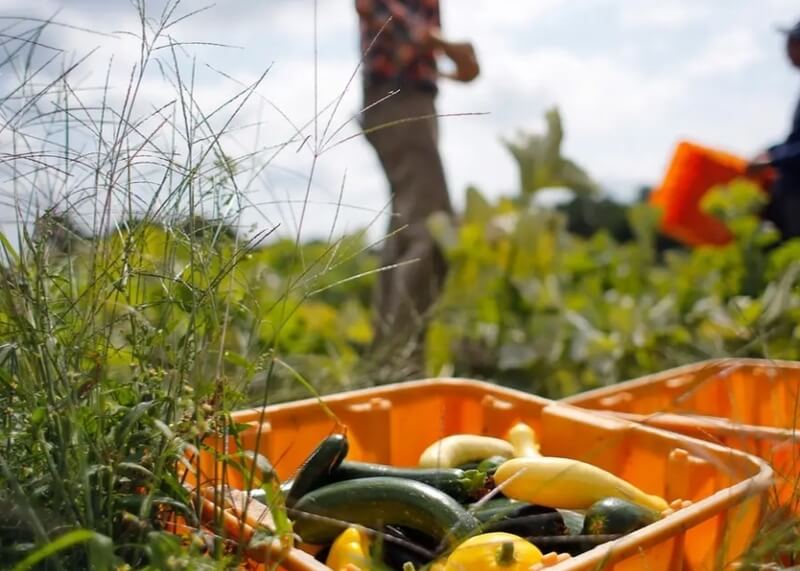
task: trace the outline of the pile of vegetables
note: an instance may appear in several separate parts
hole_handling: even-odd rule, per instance
[[[369,569],[425,569],[433,571],[526,570],[546,567],[656,522],[683,503],[668,504],[663,498],[645,493],[628,482],[591,464],[568,458],[541,456],[534,430],[519,422],[508,433],[505,439],[467,434],[451,435],[431,444],[420,456],[418,468],[404,468],[347,460],[348,442],[344,434],[333,434],[323,440],[291,479],[282,486],[293,529],[302,546],[335,571],[365,571]]]

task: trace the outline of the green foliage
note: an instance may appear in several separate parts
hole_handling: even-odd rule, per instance
[[[588,237],[601,230],[605,231],[618,242],[627,242],[633,238],[633,233],[628,220],[629,205],[622,204],[610,199],[581,194],[563,204],[558,205],[557,210],[565,215],[568,232],[579,236]]]
[[[0,306],[0,505],[10,506],[10,526],[0,526],[0,547],[22,567],[46,559],[80,567],[98,559],[157,567],[158,558],[177,556],[163,535],[166,513],[178,514],[194,527],[200,525],[197,512],[174,469],[187,447],[202,448],[205,437],[231,430],[228,412],[249,403],[317,394],[317,386],[330,391],[342,385],[335,375],[346,373],[371,338],[367,307],[360,297],[370,286],[356,291],[347,279],[371,264],[359,237],[347,237],[331,245],[312,243],[299,249],[287,240],[256,248],[225,232],[212,222],[195,219],[189,224],[130,223],[112,235],[77,240],[65,251],[55,247],[46,229],[26,242],[22,252],[7,252],[14,262],[3,267]],[[303,361],[303,356],[316,356],[315,368]],[[14,545],[14,557],[4,546]]]
[[[483,377],[555,398],[588,388],[604,385],[704,358],[740,355],[800,359],[795,324],[800,316],[795,241],[767,251],[777,236],[756,217],[762,193],[741,181],[710,195],[707,206],[724,217],[735,233],[736,241],[723,248],[668,252],[662,264],[656,250],[658,212],[643,203],[628,209],[628,221],[635,240],[620,245],[602,231],[585,239],[566,232],[562,214],[532,206],[516,206],[504,199],[492,206],[472,188],[467,204],[481,204],[468,210],[460,227],[441,219],[431,225],[450,263],[450,275],[428,343],[430,372],[450,369],[458,375]]]
[[[598,188],[584,170],[571,160],[562,156],[561,149],[564,134],[560,115],[556,107],[546,113],[546,131],[542,134],[520,132],[514,140],[503,140],[504,144],[514,157],[518,165],[520,174],[520,189],[523,195],[529,196],[544,188],[563,187],[579,193],[592,193]]]

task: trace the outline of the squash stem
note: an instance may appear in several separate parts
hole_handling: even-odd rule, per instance
[[[500,550],[497,555],[496,562],[501,566],[508,566],[514,563],[515,559],[514,554],[514,543],[511,541],[505,541],[500,545]]]
[[[487,475],[479,470],[465,470],[464,476],[461,480],[465,485],[469,493],[473,494],[477,494],[486,486],[487,480]]]

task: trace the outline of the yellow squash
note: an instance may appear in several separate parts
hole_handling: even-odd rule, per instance
[[[507,435],[508,440],[512,444],[514,452],[514,457],[536,457],[540,456],[540,448],[534,430],[527,424],[519,422],[510,429]]]
[[[661,497],[645,493],[626,481],[602,469],[587,463],[572,459],[542,456],[534,458],[514,458],[500,465],[494,475],[494,481],[506,497],[554,508],[575,509],[588,509],[594,502],[609,497],[621,498],[659,512],[668,508],[667,502]]]
[[[326,561],[327,566],[336,571],[367,571],[371,568],[369,554],[369,542],[367,536],[358,529],[354,527],[349,527],[339,535],[333,543]]]
[[[422,454],[419,461],[419,466],[425,468],[435,468],[439,467],[452,468],[473,461],[479,461],[494,456],[502,456],[508,458],[513,456],[513,447],[508,441],[498,438],[468,434],[458,434],[446,437],[431,444]]]
[[[443,571],[527,571],[532,566],[541,561],[542,555],[538,548],[521,537],[512,534],[501,532],[495,532],[479,535],[471,538],[459,545],[449,556],[444,567]]]

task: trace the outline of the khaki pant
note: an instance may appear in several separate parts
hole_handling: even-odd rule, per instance
[[[445,261],[426,227],[426,219],[435,212],[452,213],[442,164],[438,149],[438,127],[433,94],[406,88],[364,112],[363,128],[367,130],[396,121],[418,118],[366,133],[366,137],[376,151],[390,185],[392,213],[388,236],[384,244],[380,267],[391,268],[380,272],[375,293],[376,319],[376,345],[393,347],[421,342],[426,316],[441,291],[446,271]],[[391,88],[371,87],[365,90],[365,107],[386,96]]]

